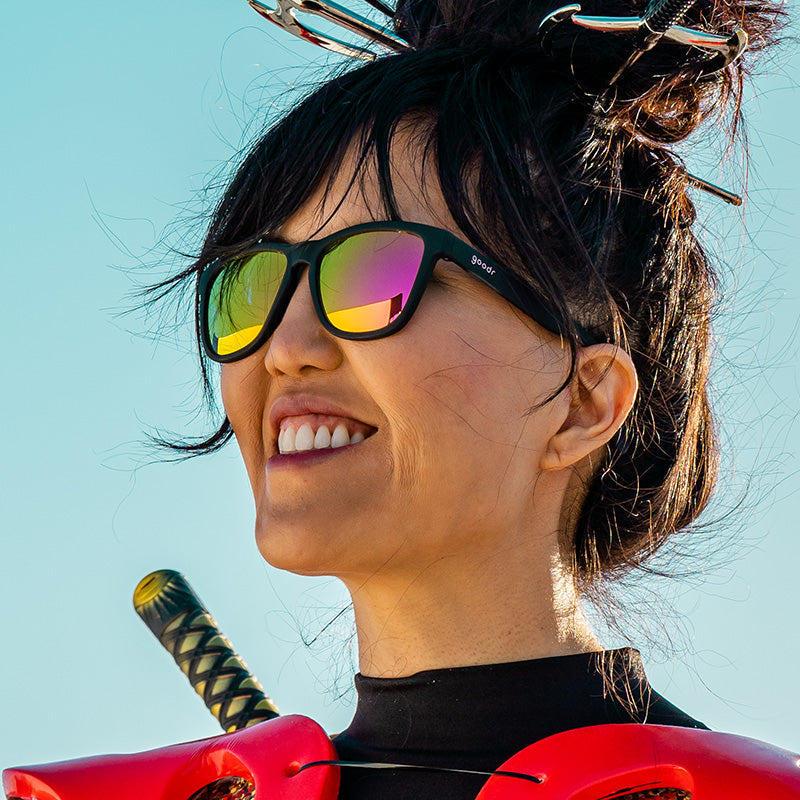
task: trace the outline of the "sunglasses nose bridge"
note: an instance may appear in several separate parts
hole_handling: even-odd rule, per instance
[[[285,291],[284,310],[294,295],[299,285],[304,272],[308,269],[308,276],[309,288],[311,288],[311,261],[304,253],[300,252],[291,255],[287,268],[288,278]]]
[[[312,258],[299,247],[289,258],[286,269],[287,273],[284,285],[276,301],[269,327],[271,336],[281,323],[302,281],[303,275],[307,270],[309,292],[312,299],[312,303],[316,306],[313,300],[314,291],[312,287],[313,280],[312,273]]]
[[[288,286],[287,289],[290,296],[294,294],[300,279],[304,271],[311,268],[312,260],[311,254],[308,250],[307,243],[303,243],[292,248],[286,253],[287,257]]]

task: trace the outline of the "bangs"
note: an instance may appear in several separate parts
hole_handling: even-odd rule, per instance
[[[586,297],[587,285],[595,284],[593,254],[575,235],[575,226],[565,209],[574,204],[564,194],[575,182],[557,180],[552,160],[562,166],[574,162],[576,135],[587,122],[586,110],[576,104],[573,90],[545,59],[539,64],[534,54],[522,63],[500,58],[496,51],[466,55],[463,49],[441,47],[384,57],[341,74],[315,90],[266,133],[248,153],[220,203],[210,225],[198,268],[273,235],[317,192],[328,193],[336,183],[364,193],[368,183],[373,220],[401,220],[391,168],[393,145],[401,132],[405,143],[403,156],[418,159],[419,177],[435,176],[449,213],[464,237],[490,257],[514,270],[528,285],[551,300],[552,309],[568,339],[577,343],[568,296]]]

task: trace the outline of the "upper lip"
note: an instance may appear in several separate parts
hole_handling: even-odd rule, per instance
[[[331,400],[311,395],[284,395],[277,398],[270,408],[268,416],[273,441],[277,441],[282,420],[288,417],[309,414],[327,415],[351,419],[373,428],[376,427],[358,417],[341,405]]]

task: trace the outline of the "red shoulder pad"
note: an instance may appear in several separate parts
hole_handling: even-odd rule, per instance
[[[800,796],[800,756],[754,739],[706,730],[654,725],[616,724],[573,729],[541,740],[519,752],[501,766],[500,770],[536,776],[543,780],[537,784],[517,777],[491,776],[475,800],[610,800],[614,798],[629,800],[654,797],[700,800],[798,800]]]
[[[317,723],[305,717],[295,715],[276,718],[233,733],[130,755],[107,755],[39,766],[8,769],[3,772],[3,787],[7,797],[25,800],[176,800],[186,800],[201,789],[223,778],[242,778],[254,786],[258,798],[280,798],[284,800],[335,800],[339,784],[339,769],[326,765],[297,772],[301,766],[315,761],[335,760],[337,756],[329,737]]]

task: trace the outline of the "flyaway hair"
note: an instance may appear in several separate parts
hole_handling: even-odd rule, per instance
[[[705,124],[727,125],[730,138],[739,133],[742,85],[752,60],[773,41],[782,21],[781,6],[769,2],[700,0],[690,6],[681,24],[712,31],[744,29],[751,43],[746,55],[713,75],[702,72],[703,55],[668,43],[651,48],[612,80],[630,53],[628,40],[575,26],[558,26],[545,50],[539,45],[539,25],[554,6],[528,0],[399,0],[395,17],[396,32],[414,49],[354,65],[313,90],[253,144],[216,208],[201,252],[191,267],[153,290],[160,293],[197,276],[206,265],[275,233],[309,197],[342,169],[347,154],[355,152],[362,171],[351,176],[356,188],[367,167],[377,170],[383,201],[374,219],[398,220],[390,155],[397,130],[412,125],[415,155],[433,164],[449,211],[465,238],[496,261],[507,266],[549,300],[566,343],[577,353],[576,321],[597,339],[616,343],[633,357],[641,389],[634,409],[590,481],[569,543],[577,579],[587,592],[598,575],[613,576],[641,564],[675,532],[690,525],[706,507],[716,482],[718,449],[707,389],[717,275],[695,232],[694,189],[675,147]],[[619,0],[583,3],[582,14],[641,16],[645,5]],[[184,455],[215,451],[232,437],[231,427],[226,419],[209,439],[172,445]]]

